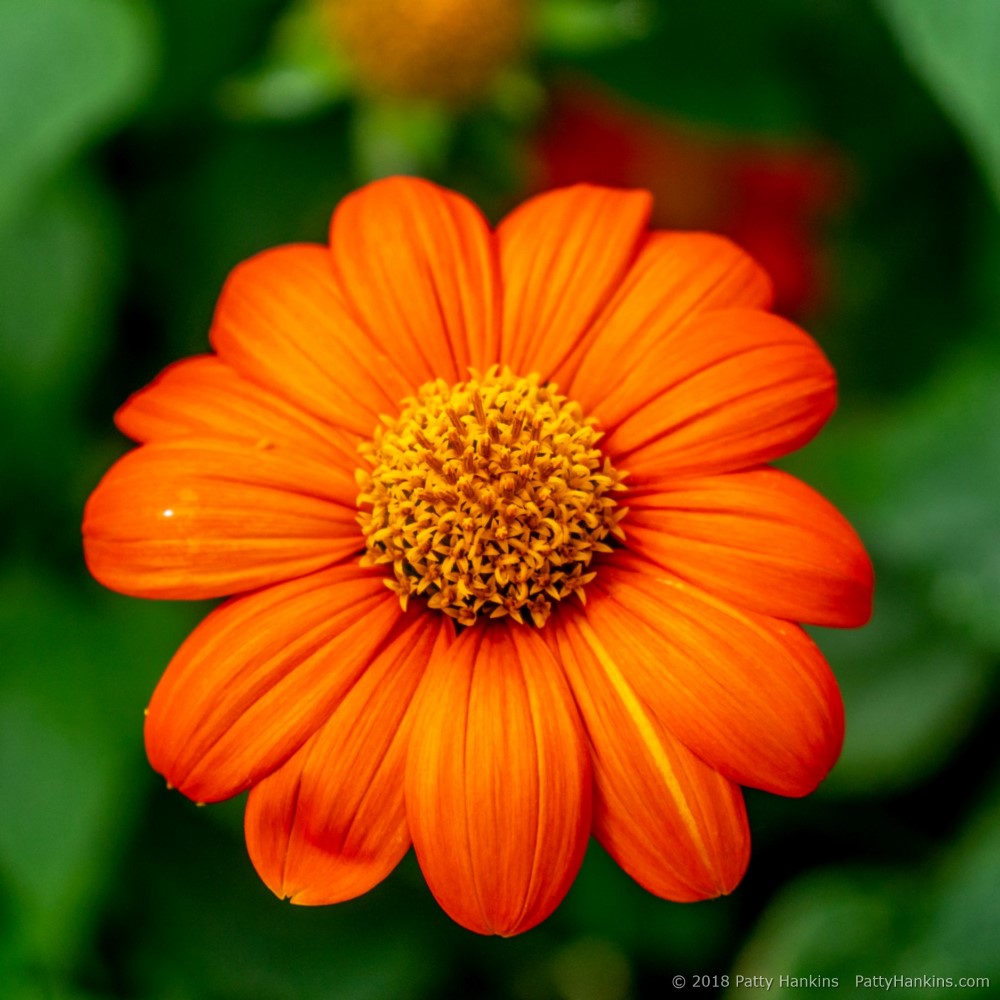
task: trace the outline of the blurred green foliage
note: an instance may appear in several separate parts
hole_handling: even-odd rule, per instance
[[[983,165],[996,196],[1000,200],[1000,131],[997,127],[997,109],[1000,103],[1000,7],[991,0],[954,0],[945,4],[938,0],[880,0],[880,4],[914,66],[933,88],[943,106],[968,135],[971,147]]]
[[[0,0],[0,416],[9,430],[0,461],[4,526],[0,582],[0,997],[22,1000],[512,997],[518,1000],[621,1000],[668,995],[673,975],[854,975],[1000,975],[1000,785],[996,743],[1000,650],[1000,230],[994,197],[1000,190],[1000,8],[990,0],[782,0],[642,3],[637,0],[547,0],[539,6],[537,50],[488,105],[462,115],[360,102],[341,63],[301,36],[301,7],[273,0]],[[331,206],[357,183],[392,169],[420,170],[475,197],[494,217],[527,192],[533,136],[554,82],[586,79],[639,107],[727,135],[824,144],[847,164],[847,194],[820,241],[832,291],[808,323],[841,372],[842,412],[820,439],[787,465],[829,495],[855,522],[874,554],[879,582],[875,619],[864,631],[817,635],[842,681],[849,731],[842,761],[818,794],[804,803],[749,796],[757,847],[747,881],[731,898],[694,906],[669,905],[641,891],[594,845],[565,905],[539,929],[512,941],[481,940],[453,926],[432,902],[412,858],[370,896],[339,907],[308,911],[278,903],[255,878],[241,843],[240,803],[198,810],[167,792],[144,765],[141,712],[159,672],[203,608],[140,602],[105,594],[83,571],[77,534],[83,500],[124,444],[110,426],[114,407],[173,358],[200,351],[224,274],[242,258],[275,243],[322,238]]]
[[[0,165],[0,221],[9,216],[30,192],[81,147],[105,134],[141,97],[149,77],[153,52],[150,17],[141,3],[124,4],[113,0],[6,0],[0,7],[0,92],[5,98],[0,116],[0,149],[5,150]]]
[[[773,976],[775,971],[791,977],[828,976],[851,988],[857,976],[962,978],[983,977],[994,985],[1000,973],[995,931],[1000,914],[1000,802],[999,787],[995,781],[984,803],[976,809],[968,828],[952,843],[918,865],[877,867],[852,865],[813,871],[799,877],[776,896],[734,965],[734,976]],[[996,995],[996,986],[962,989],[962,995],[985,997]],[[799,995],[798,988],[777,986],[768,995],[783,997]],[[924,995],[945,995],[947,989],[923,990]],[[726,996],[740,995],[735,985]]]

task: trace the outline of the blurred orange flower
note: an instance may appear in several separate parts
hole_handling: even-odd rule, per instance
[[[537,190],[584,182],[621,187],[640,187],[651,191],[655,200],[654,224],[661,227],[712,231],[728,235],[755,257],[768,272],[775,286],[775,311],[796,317],[822,306],[826,292],[821,225],[844,200],[847,174],[840,159],[830,149],[805,146],[791,147],[710,132],[639,109],[591,85],[580,83],[555,88],[548,114],[533,141],[533,187]]]
[[[528,30],[528,4],[522,0],[400,0],[317,0],[331,36],[351,67],[359,86],[375,96],[462,104],[482,96],[525,47]]]
[[[412,843],[433,895],[457,922],[477,932],[510,935],[531,928],[555,909],[574,878],[591,832],[637,882],[666,899],[696,900],[731,891],[746,868],[750,838],[739,784],[797,797],[814,789],[838,756],[843,733],[842,702],[828,665],[796,621],[852,627],[868,619],[873,575],[865,551],[842,515],[806,485],[766,464],[807,442],[835,408],[835,376],[817,345],[796,326],[769,313],[770,284],[761,267],[724,237],[647,230],[649,194],[581,186],[540,195],[511,213],[494,232],[466,199],[421,180],[396,178],[370,185],[344,200],[333,215],[329,246],[295,245],[267,251],[236,268],[224,288],[210,336],[215,353],[177,363],[121,407],[117,425],[141,445],[117,462],[90,497],[83,527],[90,571],[108,587],[141,597],[202,598],[230,595],[183,643],[151,698],[145,727],[149,759],[171,784],[196,801],[222,800],[250,788],[245,829],[251,858],[270,889],[301,904],[331,903],[364,893],[391,872]]]

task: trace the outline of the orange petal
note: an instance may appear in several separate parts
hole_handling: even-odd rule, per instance
[[[170,366],[149,385],[131,396],[115,415],[116,424],[123,433],[141,443],[184,437],[218,436],[248,441],[262,447],[279,447],[318,454],[328,463],[333,457],[351,471],[357,466],[357,437],[338,430],[281,397],[243,378],[233,369],[215,356],[205,355],[181,361]]]
[[[160,680],[147,711],[145,732],[147,752],[152,766],[184,794],[197,801],[218,801],[236,794],[261,780],[295,752],[329,717],[377,653],[401,615],[398,599],[385,588],[382,575],[348,564],[233,599],[212,612],[185,641]]]
[[[682,578],[744,608],[775,617],[829,626],[852,627],[864,624],[871,615],[873,571],[864,547],[847,521],[830,503],[799,480],[775,469],[764,468],[718,476],[682,480],[651,493],[628,497],[627,539],[630,548]]]
[[[434,656],[419,693],[406,773],[406,807],[418,860],[437,901],[458,923],[478,933],[512,935],[528,929],[547,917],[563,898],[581,863],[590,829],[591,780],[588,756],[576,708],[560,667],[537,634],[522,626],[477,626],[462,633],[447,655]]]
[[[764,312],[736,309],[704,314],[650,352],[646,362],[605,396],[590,411],[608,432],[603,448],[619,468],[628,469],[632,485],[644,485],[683,475],[703,475],[760,465],[800,447],[816,434],[836,407],[835,375],[824,355],[810,337],[788,321]]]
[[[355,507],[356,486],[350,474],[311,457],[219,439],[183,438],[145,445],[127,454],[110,469],[87,502],[83,526],[85,555],[92,574],[107,587],[136,596],[191,599],[229,595],[307,573],[345,558],[363,548]]]
[[[590,739],[595,781],[594,834],[622,868],[653,894],[677,901],[692,901],[728,893],[740,882],[749,859],[749,830],[740,789],[694,756],[643,704],[603,640],[578,609],[570,608],[555,615],[544,632],[566,672]]]
[[[368,438],[378,422],[379,413],[397,413],[399,401],[415,388],[413,381],[401,374],[394,356],[379,350],[345,308],[333,277],[328,251],[320,245],[293,245],[266,251],[237,266],[227,280],[219,301],[210,338],[221,359],[245,377],[334,426]]]
[[[538,372],[547,378],[564,360],[617,290],[634,259],[652,207],[649,193],[580,185],[543,194],[524,203],[502,221],[497,231],[504,286],[502,360],[520,374]]]
[[[496,361],[500,304],[495,253],[489,229],[478,209],[463,197],[416,178],[396,177],[372,183],[342,200],[332,218],[330,233],[333,269],[353,313],[380,350],[395,359],[420,384],[440,377],[451,383],[465,379],[469,365],[482,367]]]
[[[436,641],[446,647],[454,628],[442,615],[427,611],[409,616],[390,643],[377,655],[322,728],[289,760],[249,792],[245,826],[249,854],[260,876],[276,895],[298,904],[318,905],[344,901],[368,891],[390,873],[410,846],[403,794],[406,749],[412,715],[409,708]]]
[[[691,318],[712,311],[736,307],[767,308],[772,298],[771,280],[755,261],[733,243],[722,237],[703,233],[653,232],[648,235],[638,256],[615,295],[576,350],[552,376],[554,381],[567,387],[567,394],[581,404],[588,413],[606,394],[649,363],[650,354],[665,341],[683,336],[679,329]]]
[[[737,783],[796,797],[812,791],[838,758],[843,738],[843,708],[835,678],[816,647],[798,626],[737,609],[673,577],[644,560],[621,554],[613,565],[605,565],[588,590],[586,618],[638,696],[676,737],[711,767]]]

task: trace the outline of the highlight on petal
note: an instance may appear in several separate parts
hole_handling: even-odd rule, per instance
[[[640,699],[626,676],[626,663],[620,665],[581,611],[555,617],[546,636],[564,667],[589,736],[595,781],[593,833],[620,866],[645,888],[659,896],[682,902],[707,898],[730,892],[741,880],[749,860],[750,838],[742,795],[738,787],[697,758],[663,724]]]
[[[261,878],[275,894],[296,904],[321,905],[354,898],[373,887],[390,873],[410,846],[403,791],[406,752],[412,718],[411,703],[436,642],[443,656],[454,630],[442,617],[426,610],[404,616],[388,641],[320,729],[292,757],[252,789],[247,802],[245,826],[249,855]]]
[[[298,406],[242,377],[232,368],[213,355],[202,355],[172,364],[149,385],[133,394],[115,415],[115,423],[124,434],[141,443],[184,437],[216,436],[247,441],[261,448],[287,448],[297,452],[306,451],[326,461],[335,461],[350,471],[357,466],[357,445],[360,439],[313,416]]]
[[[330,229],[332,268],[348,306],[379,351],[395,359],[417,385],[440,378],[453,382],[465,377],[469,365],[482,368],[498,361],[500,298],[496,256],[488,225],[478,209],[465,198],[421,179],[396,177],[375,182],[346,197],[335,210]]]
[[[737,783],[788,796],[801,796],[813,790],[835,763],[843,743],[843,706],[834,677],[818,649],[798,626],[737,609],[633,556],[626,556],[605,567],[589,592],[585,618],[638,697],[668,729],[709,766]]]
[[[462,633],[446,655],[434,656],[420,689],[406,772],[406,808],[417,857],[431,890],[442,907],[461,925],[478,933],[510,935],[529,929],[549,915],[565,895],[581,863],[589,833],[591,814],[591,773],[583,733],[573,699],[558,664],[537,633],[524,628],[479,625]]]
[[[552,379],[589,412],[608,393],[649,364],[651,354],[669,340],[677,344],[683,336],[683,325],[693,318],[716,310],[737,308],[766,309],[770,304],[773,290],[768,276],[750,256],[726,238],[704,233],[654,232],[647,234],[637,258],[625,276],[617,292],[569,358],[553,373]]]
[[[86,504],[83,526],[85,555],[90,572],[107,587],[135,596],[192,599],[232,595],[332,565],[364,547],[353,506],[357,488],[350,473],[305,454],[294,455],[233,440],[211,438],[181,438],[145,445],[126,454],[109,470]]]
[[[218,304],[210,336],[219,357],[246,378],[334,426],[369,438],[383,412],[394,412],[401,400],[423,380],[412,381],[404,363],[372,341],[345,307],[335,282],[327,249],[318,245],[289,245],[264,252],[237,266],[227,279]]]
[[[764,468],[666,483],[660,489],[628,497],[627,545],[637,552],[685,580],[743,608],[779,618],[835,627],[862,626],[871,616],[873,569],[861,542],[845,518],[829,502],[799,480],[776,469]]]
[[[387,591],[380,576],[350,563],[234,599],[217,608],[194,630],[175,655],[156,688],[147,711],[145,731],[147,752],[152,766],[185,795],[201,803],[226,799],[255,784],[289,758],[329,717],[381,649],[401,614],[397,599]]]
[[[503,312],[502,361],[521,373],[539,372],[547,379],[584,335],[595,318],[614,295],[636,257],[651,208],[651,198],[645,191],[624,191],[581,185],[542,194],[524,203],[502,221],[496,232],[503,278]]]
[[[631,483],[641,486],[681,476],[700,475],[743,469],[768,462],[802,446],[817,433],[836,407],[835,373],[815,341],[793,324],[768,313],[733,308],[697,317],[650,352],[645,365],[637,368],[594,406],[592,412],[608,433],[604,447],[615,463],[628,469]]]

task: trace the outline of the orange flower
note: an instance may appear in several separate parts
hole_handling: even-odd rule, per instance
[[[855,627],[868,619],[873,576],[861,543],[836,510],[804,484],[765,464],[809,441],[835,408],[834,373],[814,341],[767,310],[771,292],[765,273],[729,241],[712,235],[647,232],[648,194],[580,186],[533,198],[492,231],[466,199],[417,179],[387,179],[345,198],[333,216],[329,244],[272,249],[237,267],[224,288],[210,337],[216,353],[179,362],[123,405],[116,422],[140,446],[115,464],[90,498],[83,527],[90,571],[109,587],[142,597],[203,598],[234,594],[193,632],[168,667],[149,704],[145,737],[152,766],[195,801],[220,801],[250,788],[245,826],[250,857],[270,889],[303,904],[351,899],[385,878],[412,844],[434,896],[455,920],[474,931],[510,935],[532,927],[553,911],[573,881],[591,831],[636,881],[666,899],[689,901],[729,892],[742,878],[750,843],[739,784],[797,797],[813,789],[838,757],[844,724],[837,685],[825,661],[797,623]]]
[[[399,0],[317,0],[323,20],[351,69],[359,88],[375,96],[409,100],[432,101],[461,106],[482,97],[522,51],[528,34],[529,6],[524,0]]]

